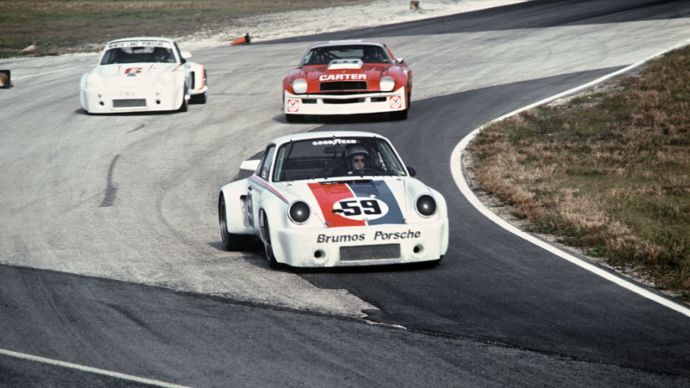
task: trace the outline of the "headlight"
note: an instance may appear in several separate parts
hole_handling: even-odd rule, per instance
[[[427,195],[421,195],[417,200],[416,204],[416,208],[419,214],[426,217],[430,216],[434,214],[436,210],[436,202],[431,196]]]
[[[292,88],[295,93],[298,94],[306,93],[307,89],[307,83],[305,79],[300,78],[295,80],[294,80],[292,84]]]
[[[294,223],[301,224],[307,221],[310,215],[310,211],[309,207],[306,203],[301,201],[297,201],[290,205],[288,213],[289,217]]]
[[[91,74],[87,77],[86,82],[86,87],[87,89],[100,88],[105,86],[105,84],[103,80],[100,76]]]
[[[395,82],[393,78],[389,76],[385,76],[381,78],[380,83],[380,90],[384,92],[388,92],[393,90],[395,86]]]
[[[172,72],[169,72],[162,74],[160,78],[160,82],[164,85],[174,85],[177,77],[176,78],[176,73]]]

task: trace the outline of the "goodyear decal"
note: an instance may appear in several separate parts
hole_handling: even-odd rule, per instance
[[[393,194],[384,182],[362,182],[327,184],[310,183],[309,186],[318,203],[328,227],[338,227],[404,223],[401,211]]]

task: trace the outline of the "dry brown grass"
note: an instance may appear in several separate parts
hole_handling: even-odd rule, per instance
[[[603,257],[612,265],[635,270],[637,274],[667,290],[672,290],[690,301],[690,129],[690,47],[669,54],[649,64],[640,74],[622,79],[607,87],[567,101],[535,109],[486,128],[467,149],[474,162],[471,172],[481,188],[514,207],[516,215],[528,220],[531,231],[560,235],[563,242],[585,249],[590,254]]]

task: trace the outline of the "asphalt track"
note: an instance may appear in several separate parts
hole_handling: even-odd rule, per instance
[[[16,88],[0,94],[0,181],[2,185],[0,246],[0,348],[172,383],[199,386],[233,385],[532,386],[687,386],[690,382],[690,328],[688,318],[612,284],[511,235],[484,218],[461,197],[448,171],[450,152],[465,135],[487,121],[525,105],[586,82],[688,39],[690,5],[683,2],[535,2],[492,10],[339,35],[343,38],[382,36],[415,70],[414,104],[408,121],[351,120],[294,126],[283,123],[278,110],[280,76],[305,47],[303,42],[277,42],[232,50],[199,50],[194,57],[208,66],[212,84],[209,102],[184,114],[85,116],[78,108],[76,84],[93,56],[16,61]],[[269,271],[259,255],[220,252],[213,211],[217,188],[236,172],[236,167],[274,135],[311,129],[372,129],[389,137],[422,180],[441,191],[448,198],[451,223],[451,247],[443,263],[435,269],[409,268],[303,273]],[[0,356],[0,380],[8,385],[83,385],[138,384],[105,375]],[[390,325],[369,325],[357,317],[363,309],[368,320]]]

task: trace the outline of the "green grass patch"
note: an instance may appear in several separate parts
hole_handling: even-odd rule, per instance
[[[488,127],[478,135],[467,151],[474,161],[471,171],[481,188],[513,206],[517,216],[528,220],[532,231],[557,235],[566,243],[583,249],[588,253],[605,258],[611,265],[632,269],[661,288],[675,292],[690,302],[690,108],[690,48],[682,48],[649,63],[639,74],[617,80],[584,95],[559,103],[534,109]]]
[[[169,0],[165,1],[109,0],[0,0],[0,57],[52,55],[70,52],[99,49],[106,41],[131,36],[161,36],[177,38],[199,31],[215,34],[232,25],[235,19],[271,12],[312,9],[370,2],[363,0],[290,0],[286,1],[248,0],[229,1],[225,0]],[[22,50],[33,44],[36,48],[30,52]]]

